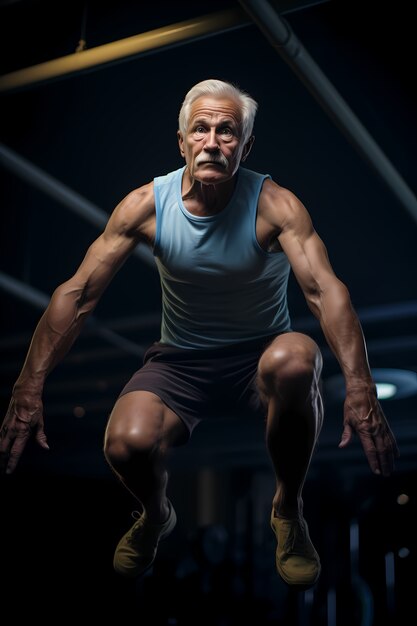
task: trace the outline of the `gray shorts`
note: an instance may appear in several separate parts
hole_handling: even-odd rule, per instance
[[[144,356],[143,365],[132,377],[121,391],[120,396],[133,391],[145,390],[155,393],[171,409],[178,415],[185,424],[190,435],[195,427],[201,420],[227,414],[249,414],[265,417],[266,411],[259,394],[256,382],[258,361],[262,353],[277,335],[272,335],[219,348],[205,349],[183,349],[159,342],[153,343]]]

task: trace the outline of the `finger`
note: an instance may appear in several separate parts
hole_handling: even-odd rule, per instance
[[[381,472],[383,476],[387,477],[391,475],[393,473],[394,469],[394,460],[391,454],[387,453],[383,454],[380,454],[378,458],[379,458],[379,464],[381,468]]]
[[[50,450],[49,446],[47,442],[47,438],[42,424],[38,423],[36,431],[35,439],[40,446],[45,449]]]
[[[399,458],[400,456],[400,452],[398,447],[397,442],[394,435],[390,429],[388,431],[388,436],[390,440],[393,451],[393,454],[395,458]]]
[[[357,432],[360,439],[366,456],[370,467],[373,473],[380,475],[381,473],[381,469],[379,463],[377,450],[372,437],[369,433],[365,433]]]
[[[10,447],[11,442],[11,438],[10,431],[8,431],[4,426],[0,434],[0,454],[4,454],[7,453]]]
[[[11,474],[15,469],[22,454],[30,435],[29,431],[21,435],[16,438],[14,442],[10,451],[6,468],[6,474]]]
[[[346,423],[343,430],[340,443],[339,444],[338,448],[343,448],[347,446],[351,442],[353,434],[353,430],[351,426],[347,423]]]
[[[1,440],[0,445],[0,471],[3,473],[6,469],[9,456],[9,451],[11,447],[13,440],[9,432],[5,431]]]
[[[378,456],[379,461],[379,465],[381,469],[383,476],[389,476],[393,472],[394,468],[394,455],[393,451],[392,442],[387,432],[384,436],[379,436],[375,438],[375,444]]]
[[[0,472],[3,473],[6,471],[9,455],[7,450],[0,452]]]

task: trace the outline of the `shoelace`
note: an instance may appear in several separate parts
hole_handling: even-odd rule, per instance
[[[131,514],[131,515],[136,521],[136,522],[133,526],[129,535],[126,540],[130,543],[131,543],[136,540],[135,539],[138,532],[142,530],[143,524],[142,517],[142,513],[136,510],[134,510]]]

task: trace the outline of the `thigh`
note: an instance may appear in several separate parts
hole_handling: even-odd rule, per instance
[[[190,433],[185,423],[172,409],[165,404],[159,396],[152,392],[140,390],[127,393],[119,397],[115,404],[107,424],[106,433],[106,440],[115,440],[123,438],[140,439],[144,441],[159,441],[170,447],[181,445],[189,439]]]
[[[238,415],[245,415],[265,418],[267,405],[265,403],[258,390],[257,381],[258,362],[262,354],[276,337],[275,335],[265,337],[252,343],[249,350],[244,349],[241,354],[237,353],[233,358],[228,366],[230,374],[226,379],[226,385],[223,396],[229,400],[229,406],[232,413]]]
[[[208,365],[207,360],[199,351],[183,350],[157,342],[146,353],[142,367],[135,373],[120,392],[119,398],[132,392],[143,391],[151,392],[159,398],[163,404],[176,414],[184,423],[188,430],[190,435],[201,420],[210,412],[212,369]]]

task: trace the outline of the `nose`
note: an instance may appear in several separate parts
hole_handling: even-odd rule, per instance
[[[206,136],[206,140],[204,145],[204,149],[207,151],[212,152],[219,150],[219,145],[215,127],[214,129],[213,127],[207,134]]]

